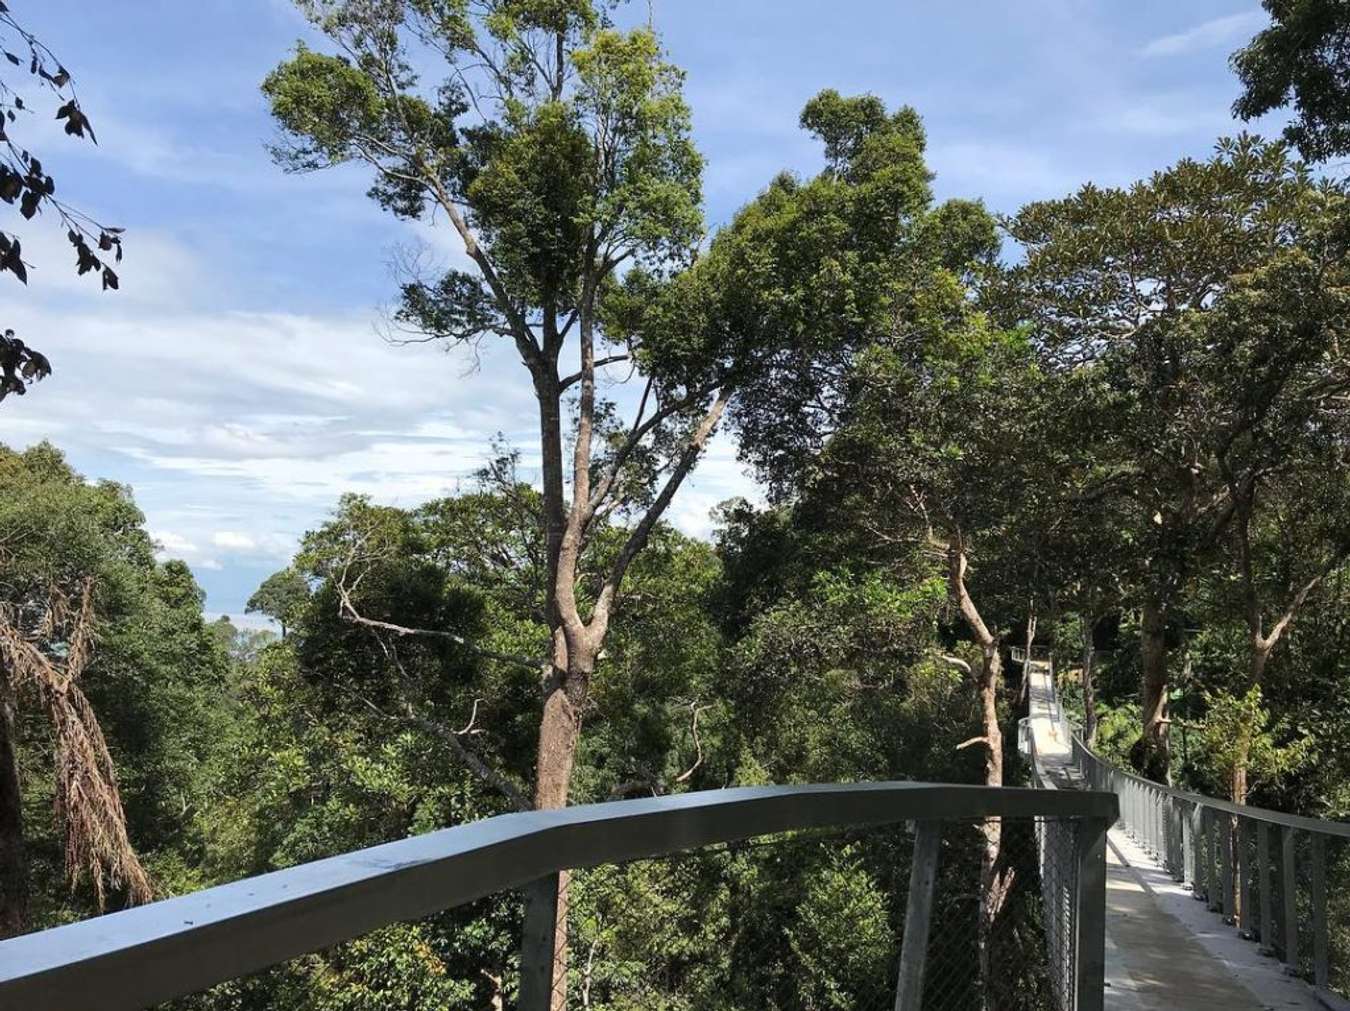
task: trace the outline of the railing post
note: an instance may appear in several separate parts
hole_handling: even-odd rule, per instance
[[[1236,838],[1237,844],[1236,855],[1238,870],[1238,891],[1237,895],[1239,924],[1239,931],[1250,940],[1253,936],[1253,913],[1251,899],[1251,861],[1248,855],[1248,844],[1250,840],[1251,830],[1249,820],[1239,815],[1236,821]]]
[[[1184,854],[1182,848],[1182,833],[1180,817],[1180,803],[1169,796],[1165,801],[1165,807],[1168,831],[1168,868],[1174,880],[1179,882],[1184,880]]]
[[[1329,981],[1329,943],[1327,915],[1326,866],[1326,837],[1319,833],[1313,833],[1311,837],[1312,851],[1312,886],[1314,949],[1314,984],[1320,988],[1327,988]]]
[[[896,1011],[917,1011],[922,1005],[930,923],[940,853],[941,827],[938,821],[920,821],[917,826],[914,843],[903,937],[894,1007]]]
[[[1282,897],[1285,943],[1284,962],[1292,971],[1297,972],[1299,963],[1298,952],[1296,849],[1295,830],[1285,826],[1282,830]]]
[[[1222,899],[1222,913],[1224,921],[1231,924],[1235,922],[1234,895],[1233,885],[1234,881],[1234,817],[1226,813],[1215,812],[1220,816],[1216,819],[1220,827],[1218,831],[1221,863]]]
[[[1191,885],[1194,892],[1195,870],[1193,855],[1194,847],[1194,834],[1190,814],[1184,802],[1178,802],[1179,845],[1181,852],[1181,870],[1180,881]]]
[[[1207,879],[1205,872],[1203,858],[1205,852],[1203,824],[1204,815],[1202,806],[1194,802],[1190,814],[1192,853],[1192,893],[1197,900],[1205,898]]]
[[[521,974],[518,1011],[549,1011],[551,1004],[556,937],[556,925],[560,875],[552,874],[536,880],[525,888],[526,904],[520,963]]]
[[[1165,796],[1161,790],[1154,790],[1154,819],[1156,827],[1155,831],[1158,839],[1158,863],[1166,871],[1168,867],[1168,852]]]
[[[1269,954],[1275,952],[1271,885],[1271,875],[1272,869],[1270,853],[1269,826],[1264,820],[1257,824],[1257,875],[1260,910],[1260,949]]]
[[[1171,804],[1173,831],[1174,861],[1174,880],[1181,884],[1187,880],[1186,870],[1187,854],[1185,835],[1185,807],[1181,799],[1174,799]]]
[[[1144,795],[1147,838],[1147,846],[1155,859],[1160,859],[1157,832],[1157,791],[1152,788],[1146,788]]]
[[[1158,798],[1158,811],[1162,819],[1162,869],[1167,872],[1169,876],[1176,876],[1176,859],[1173,855],[1176,851],[1176,846],[1172,846],[1172,797],[1162,793]]]
[[[1206,807],[1205,812],[1208,849],[1206,866],[1207,880],[1207,906],[1210,910],[1222,913],[1224,901],[1222,894],[1224,887],[1224,878],[1220,864],[1218,812]]]
[[[1105,928],[1106,842],[1108,825],[1105,819],[1085,819],[1079,821],[1076,836],[1076,876],[1077,880],[1075,918],[1076,986],[1074,1011],[1102,1011],[1104,1004],[1105,976]]]

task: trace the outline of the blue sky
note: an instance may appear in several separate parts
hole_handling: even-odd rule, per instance
[[[272,165],[263,145],[274,135],[257,84],[307,30],[287,0],[9,0],[12,11],[53,47],[72,71],[101,143],[97,148],[66,140],[43,119],[23,126],[69,200],[127,228],[121,292],[106,294],[68,269],[70,254],[54,221],[12,222],[35,268],[27,292],[9,280],[6,323],[51,356],[57,373],[26,397],[0,407],[0,440],[20,446],[49,437],[85,475],[129,482],[167,556],[187,559],[208,593],[208,610],[236,615],[259,580],[285,563],[301,533],[317,525],[347,489],[406,506],[455,489],[481,464],[498,430],[529,451],[532,407],[510,355],[487,351],[477,361],[427,348],[392,348],[377,333],[381,312],[395,288],[389,263],[399,249],[422,244],[445,258],[460,255],[441,228],[395,222],[364,197],[366,178],[357,168],[289,178]],[[1205,156],[1218,136],[1238,130],[1227,112],[1237,90],[1226,57],[1264,23],[1258,3],[1229,0],[964,0],[843,0],[827,5],[801,0],[653,0],[655,20],[675,61],[685,68],[698,141],[708,160],[705,187],[709,222],[723,221],[782,168],[813,172],[819,153],[795,124],[803,101],[825,86],[915,106],[925,119],[938,196],[980,197],[1000,212],[1086,183],[1124,184],[1187,155]],[[674,507],[673,519],[689,532],[707,533],[709,508],[732,494],[754,493],[728,439],[721,439]]]

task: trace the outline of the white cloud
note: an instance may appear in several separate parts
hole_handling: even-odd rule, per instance
[[[25,295],[49,303],[58,301],[64,310],[83,305],[100,312],[115,300],[123,309],[128,301],[138,306],[182,306],[190,292],[200,300],[206,288],[203,271],[191,251],[171,235],[163,231],[139,230],[126,241],[126,256],[120,265],[110,253],[104,258],[120,279],[117,292],[104,291],[98,274],[78,275],[75,270],[76,255],[66,236],[66,229],[53,213],[45,211],[31,221],[10,227],[19,235],[25,260],[32,264]]]
[[[227,551],[251,552],[257,548],[257,543],[253,537],[237,531],[219,531],[212,535],[212,543],[217,547]]]
[[[676,528],[692,536],[707,538],[714,532],[712,512],[719,505],[729,499],[742,497],[757,505],[763,505],[765,501],[763,490],[754,480],[747,468],[737,459],[735,441],[724,429],[714,436],[694,472],[674,500],[666,518]]]
[[[157,545],[157,555],[164,557],[175,557],[195,554],[198,550],[197,545],[185,537],[171,531],[158,531],[152,530],[151,535]]]
[[[1267,18],[1263,12],[1254,10],[1215,18],[1201,23],[1184,31],[1155,38],[1142,47],[1141,55],[1148,57],[1176,56],[1229,44],[1246,38],[1259,29]]]

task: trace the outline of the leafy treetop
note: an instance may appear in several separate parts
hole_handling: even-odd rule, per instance
[[[1293,104],[1294,114],[1283,135],[1310,161],[1320,161],[1350,153],[1350,5],[1343,0],[1262,0],[1273,22],[1230,60],[1245,89],[1233,106],[1234,114],[1246,121]]]

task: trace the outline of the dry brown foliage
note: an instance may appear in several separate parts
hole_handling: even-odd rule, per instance
[[[100,909],[104,909],[108,891],[123,891],[131,905],[152,900],[153,887],[129,840],[114,764],[92,706],[78,683],[94,654],[93,580],[85,579],[76,599],[56,587],[50,591],[44,612],[31,630],[26,632],[19,610],[11,605],[0,606],[0,655],[13,680],[13,689],[31,688],[48,714],[55,740],[55,812],[65,837],[65,864],[72,888],[88,875]]]

